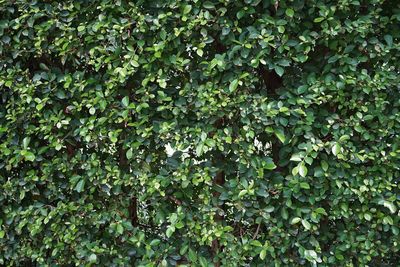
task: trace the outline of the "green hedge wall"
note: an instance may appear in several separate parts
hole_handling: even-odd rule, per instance
[[[399,209],[400,203],[400,74],[400,2],[396,0],[208,0],[139,0],[133,1],[113,0],[69,1],[35,0],[1,0],[0,8],[0,264],[6,266],[347,266],[397,266],[400,261]]]

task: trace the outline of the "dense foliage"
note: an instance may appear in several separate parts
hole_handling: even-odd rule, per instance
[[[284,266],[395,266],[400,260],[399,210],[400,202],[400,74],[400,3],[396,0],[218,0],[56,1],[1,0],[0,8],[0,264],[7,266]]]

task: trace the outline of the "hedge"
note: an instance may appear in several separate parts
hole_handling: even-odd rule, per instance
[[[0,7],[0,264],[7,266],[396,266],[400,261],[400,177],[400,2],[396,0],[208,0],[141,0],[131,1],[115,0],[67,1],[37,0],[2,0]]]

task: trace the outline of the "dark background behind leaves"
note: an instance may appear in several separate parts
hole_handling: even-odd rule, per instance
[[[164,1],[3,1],[0,6],[0,264],[7,266],[298,266],[396,266],[399,260],[400,93],[399,89],[400,35],[400,3],[395,0],[353,0],[331,1],[324,0]]]

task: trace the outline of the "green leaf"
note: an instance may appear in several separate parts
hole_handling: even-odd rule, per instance
[[[370,213],[364,213],[364,217],[367,221],[371,221],[372,217]]]
[[[242,9],[236,13],[237,20],[238,18],[240,20],[243,16],[244,18],[245,13],[246,14],[245,10]]]
[[[174,226],[170,226],[167,228],[166,235],[169,239],[175,231],[175,227]]]
[[[97,260],[97,255],[93,253],[91,255],[90,253],[89,259],[88,257],[89,262],[96,262]]]
[[[247,194],[247,190],[243,189],[245,190],[241,190],[238,195],[239,199],[240,198]]]
[[[197,262],[197,255],[195,251],[190,248],[188,254],[189,260],[193,263]]]
[[[288,212],[286,208],[282,208],[281,213],[282,218],[285,220],[287,220],[289,216]]]
[[[318,254],[313,250],[305,250],[304,255],[307,260],[311,262],[313,262],[317,260],[318,258]]]
[[[321,17],[317,17],[319,18],[315,18],[314,21],[316,23],[322,22],[325,18]]]
[[[161,242],[161,240],[159,239],[153,239],[150,243],[151,246],[158,246]]]
[[[301,177],[306,177],[308,172],[308,170],[304,163],[300,163],[298,166],[299,173]]]
[[[135,60],[131,60],[130,63],[133,67],[137,67],[136,68],[140,66],[138,62]]]
[[[290,8],[288,8],[287,10],[286,8],[285,14],[289,17],[293,17],[294,15],[294,10]]]
[[[186,244],[185,245],[181,247],[179,252],[181,256],[182,255],[185,255],[189,248],[189,246],[190,245]]]
[[[268,206],[263,210],[267,213],[270,213],[274,211],[275,209],[276,208],[272,206]]]
[[[335,143],[332,148],[332,152],[336,157],[341,151],[341,145],[339,143]]]
[[[393,37],[390,35],[385,35],[384,38],[388,46],[391,47],[393,44]]]
[[[29,137],[25,137],[23,140],[23,148],[26,149],[28,148],[31,138]]]
[[[290,159],[290,161],[295,161],[299,162],[302,161],[302,157],[298,154],[293,154]]]
[[[75,189],[75,190],[79,193],[83,191],[85,183],[85,180],[82,179],[76,184]]]
[[[297,217],[295,217],[291,220],[290,224],[293,225],[299,223],[301,220],[301,218]]]
[[[214,9],[215,7],[214,3],[210,2],[211,1],[207,1],[203,3],[203,7],[207,9]]]
[[[277,74],[281,77],[282,77],[284,73],[284,69],[283,68],[279,66],[275,66],[274,69]]]
[[[385,216],[383,219],[383,223],[389,225],[393,225],[394,221],[393,220],[390,216]]]
[[[260,255],[259,255],[261,260],[264,260],[266,258],[266,254],[267,252],[264,248],[262,251],[261,249]]]
[[[328,170],[329,166],[327,162],[323,160],[321,162],[321,168],[326,172]]]
[[[199,262],[201,266],[202,267],[207,267],[208,266],[208,262],[207,259],[202,256],[199,257]]]
[[[36,109],[39,111],[43,109],[44,105],[41,103],[40,103],[36,105]]]
[[[203,50],[201,49],[197,49],[196,52],[198,56],[202,57],[203,55]]]
[[[297,89],[297,93],[299,94],[302,94],[306,92],[308,88],[309,87],[305,85],[301,85],[303,86],[299,86]]]
[[[92,106],[89,110],[89,114],[94,115],[96,111],[97,110],[93,107]]]
[[[178,215],[176,213],[172,213],[170,216],[169,221],[172,223],[170,224],[175,224],[175,223],[178,219]]]
[[[256,247],[262,247],[262,245],[260,241],[256,240],[252,240],[251,242],[251,246],[252,245]]]
[[[300,185],[301,188],[306,189],[310,189],[310,185],[306,182],[301,182]]]
[[[299,166],[297,166],[293,168],[292,171],[292,175],[295,176],[298,174],[299,170]]]
[[[121,223],[117,223],[116,230],[117,228],[117,233],[121,235],[123,234],[124,229],[122,224]]]
[[[311,225],[307,220],[303,220],[301,221],[303,226],[306,230],[310,230],[311,229]]]
[[[394,226],[392,226],[392,233],[395,235],[399,235],[400,231],[398,227]]]
[[[197,156],[201,156],[203,153],[204,145],[203,143],[199,143],[196,148],[196,154]]]
[[[327,214],[324,208],[320,207],[316,209],[315,208],[315,212],[319,214],[322,214],[327,215]]]
[[[131,159],[133,155],[133,151],[132,148],[128,149],[126,152],[126,156],[129,161]]]
[[[235,79],[230,83],[229,88],[229,92],[232,93],[236,90],[238,86],[238,81],[239,83],[238,79]]]
[[[130,97],[126,96],[122,99],[122,104],[124,107],[128,107],[129,105],[129,98]]]
[[[265,166],[264,164],[265,169],[270,170],[272,170],[276,168],[277,167],[273,161],[273,159],[269,158],[265,161]]]
[[[274,129],[274,132],[276,136],[280,141],[282,143],[284,143],[286,139],[284,132],[282,129]]]
[[[383,200],[383,205],[390,210],[391,213],[395,213],[397,210],[397,209],[393,203],[385,200],[384,202]]]
[[[165,89],[167,85],[167,83],[165,79],[162,79],[158,80],[158,83],[161,88]]]
[[[192,10],[192,6],[190,5],[185,5],[183,10],[183,14],[187,15],[185,14],[187,14]]]
[[[35,162],[35,158],[36,158],[34,154],[33,153],[29,151],[24,150],[20,152],[22,153],[21,154],[24,156],[25,160],[33,162],[34,160]]]

